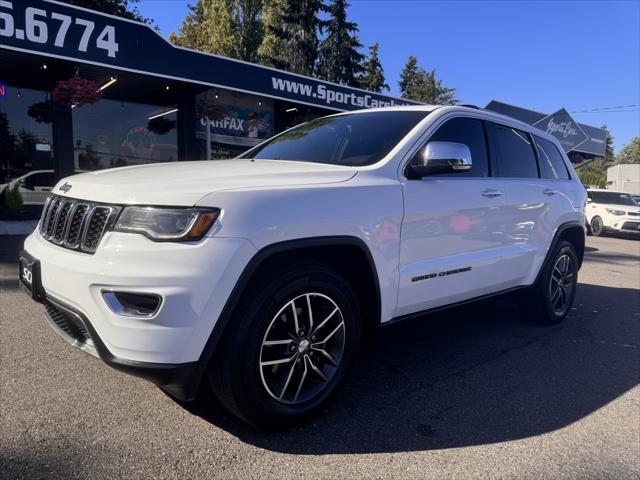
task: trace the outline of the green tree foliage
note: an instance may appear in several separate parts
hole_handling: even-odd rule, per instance
[[[634,137],[629,144],[623,147],[623,148],[619,153],[615,160],[614,164],[640,164],[640,137]]]
[[[235,8],[233,12],[233,24],[236,29],[239,40],[237,47],[237,58],[247,61],[254,62],[258,61],[258,50],[261,44],[263,37],[263,27],[262,20],[263,0],[237,0]]]
[[[23,201],[18,185],[17,184],[6,193],[5,203],[7,212],[13,216],[19,216],[22,212],[23,205]]]
[[[151,23],[151,20],[143,17],[135,5],[141,0],[60,0],[65,3],[82,7],[120,17],[147,23]]]
[[[258,48],[262,41],[262,24],[261,20],[262,0],[198,0],[196,4],[189,5],[190,12],[184,20],[178,32],[169,34],[169,40],[176,45],[196,50],[254,62],[258,59]]]
[[[279,30],[282,26],[287,4],[287,0],[263,0],[262,26],[263,30],[263,34],[262,41],[258,49],[258,57],[261,63],[270,66],[278,68],[279,65],[285,63],[283,55],[286,41],[279,33]]]
[[[385,81],[384,71],[378,55],[379,47],[379,43],[375,43],[369,47],[369,55],[363,63],[363,71],[358,80],[360,88],[375,92],[381,93],[385,90],[389,90],[389,86]]]
[[[612,162],[614,159],[613,137],[607,126],[608,125],[602,125],[601,128],[606,131],[606,143],[605,154],[604,159],[608,162]]]
[[[587,185],[593,188],[605,188],[606,184],[606,178],[599,174],[593,171],[586,170],[582,170],[582,169],[577,171],[580,181],[585,185]]]
[[[322,0],[264,0],[264,38],[259,53],[261,62],[266,65],[304,75],[312,75],[315,70],[319,43],[318,36],[322,25],[318,15],[323,6]]]
[[[185,19],[177,34],[171,33],[168,40],[177,45],[209,53],[217,54],[229,57],[237,58],[239,40],[238,33],[233,24],[233,9],[236,3],[232,0],[200,0],[194,5],[188,5],[191,12]]]
[[[603,157],[598,157],[592,160],[582,163],[575,166],[576,171],[583,184],[589,185],[593,187],[602,188],[606,185],[607,168],[611,166],[611,162],[607,162]]]
[[[326,35],[320,44],[319,49],[317,72],[318,77],[332,82],[354,86],[359,86],[358,76],[363,70],[362,63],[365,57],[358,51],[362,46],[357,37],[358,28],[356,23],[347,20],[347,9],[349,5],[348,0],[332,0],[326,8],[329,18],[320,22],[321,30],[326,31]]]
[[[409,99],[429,104],[440,105],[452,105],[456,103],[455,93],[455,89],[446,87],[436,77],[436,70],[427,71],[418,64],[418,59],[414,56],[410,56],[401,73],[399,85],[403,98]]]

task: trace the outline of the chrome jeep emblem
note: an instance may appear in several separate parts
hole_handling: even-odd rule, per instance
[[[61,186],[60,185],[59,190],[65,192],[63,193],[67,193],[72,187],[72,185],[66,182]]]

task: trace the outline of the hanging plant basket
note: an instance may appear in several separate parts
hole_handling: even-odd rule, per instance
[[[199,118],[207,117],[211,120],[215,120],[223,118],[225,112],[225,108],[221,105],[212,100],[204,99],[205,100],[200,100],[196,106],[196,112]]]
[[[31,105],[28,109],[27,114],[37,122],[39,123],[50,124],[52,120],[52,106],[51,101],[47,100],[45,101],[37,102]]]
[[[54,102],[59,105],[70,106],[74,105],[79,106],[97,103],[102,98],[102,93],[96,83],[90,80],[84,79],[78,76],[75,76],[68,80],[57,81],[52,93]]]
[[[176,120],[172,120],[161,117],[155,118],[148,121],[147,128],[149,131],[158,135],[163,135],[167,133],[176,127]]]

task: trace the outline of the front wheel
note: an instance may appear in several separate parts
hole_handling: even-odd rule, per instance
[[[592,235],[597,236],[595,237],[602,236],[604,233],[604,226],[602,218],[598,216],[596,216],[591,220],[590,227],[590,228]]]
[[[557,244],[528,296],[528,311],[531,319],[537,323],[546,324],[554,324],[563,320],[569,311],[575,297],[578,275],[578,261],[573,244],[563,240]]]
[[[284,273],[255,282],[248,296],[249,302],[232,322],[231,329],[222,340],[224,344],[210,366],[212,385],[217,395],[225,406],[247,422],[259,427],[269,429],[286,428],[312,415],[324,406],[335,392],[352,365],[360,340],[361,331],[358,304],[353,291],[341,276],[321,264],[309,263],[288,268]]]

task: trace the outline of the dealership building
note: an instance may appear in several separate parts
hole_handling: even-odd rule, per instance
[[[407,100],[365,91],[244,62],[173,46],[148,25],[48,0],[13,0],[0,3],[0,184],[32,170],[52,170],[54,179],[81,171],[144,163],[232,157],[276,133],[308,119],[338,111],[417,103]],[[603,154],[606,141],[606,131],[576,123],[565,109],[549,115],[498,102],[490,102],[486,108],[509,115],[544,129],[557,136],[574,161]]]

